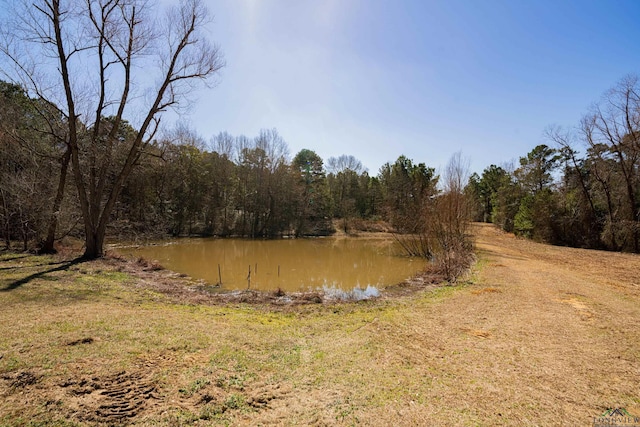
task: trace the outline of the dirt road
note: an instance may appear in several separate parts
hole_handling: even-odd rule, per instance
[[[440,402],[432,408],[454,422],[488,425],[590,425],[593,417],[612,407],[623,407],[635,415],[640,415],[640,256],[547,246],[515,238],[488,225],[477,225],[477,247],[480,260],[475,284],[434,306],[430,312],[421,312],[412,319],[426,333],[435,329],[439,346],[447,356],[439,364],[436,355],[426,355],[438,368],[447,386],[430,393],[430,398]],[[437,424],[445,424],[442,418],[435,418]]]

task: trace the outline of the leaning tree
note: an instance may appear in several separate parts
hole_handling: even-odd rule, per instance
[[[65,126],[55,138],[63,140],[68,149],[84,227],[86,259],[103,256],[105,234],[109,219],[125,181],[139,162],[158,129],[163,111],[183,105],[200,80],[208,84],[224,64],[219,49],[208,41],[204,33],[209,13],[200,0],[184,0],[169,10],[163,19],[156,16],[159,2],[144,0],[87,0],[83,1],[45,0],[26,0],[22,3],[6,2],[5,9],[12,8],[2,16],[0,50],[3,55],[0,70],[6,78],[25,87],[30,94],[59,109],[64,118]],[[136,131],[124,138],[122,131],[129,123]]]

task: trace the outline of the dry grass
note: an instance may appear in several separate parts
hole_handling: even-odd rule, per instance
[[[625,407],[631,414],[640,414],[637,380],[640,376],[640,256],[552,247],[519,240],[485,225],[476,228],[479,261],[466,283],[395,297],[348,304],[312,304],[277,306],[270,304],[211,304],[184,278],[119,260],[71,264],[52,257],[0,254],[0,425],[135,425],[146,426],[215,425],[587,425],[608,407]]]
[[[480,295],[486,293],[498,293],[502,292],[501,290],[494,287],[484,287],[486,288],[476,289],[472,290],[471,293],[475,295]]]

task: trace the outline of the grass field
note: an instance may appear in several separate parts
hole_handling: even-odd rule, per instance
[[[424,289],[411,294],[358,302],[276,305],[269,303],[223,303],[208,297],[184,277],[114,258],[81,264],[62,258],[0,253],[0,426],[67,425],[125,425],[156,426],[207,425],[588,425],[608,408],[619,407],[640,416],[640,256],[554,247],[517,239],[485,225],[476,225],[478,263],[458,285]]]

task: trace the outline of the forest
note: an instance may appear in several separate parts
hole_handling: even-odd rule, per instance
[[[168,236],[239,236],[255,238],[331,235],[336,223],[347,232],[362,230],[391,230],[401,234],[424,234],[426,217],[434,221],[435,200],[446,193],[436,169],[403,156],[382,166],[376,175],[370,175],[357,158],[349,154],[324,160],[310,148],[291,155],[287,144],[275,129],[263,130],[256,137],[233,136],[223,131],[207,140],[187,126],[179,126],[150,142],[123,185],[109,218],[107,234],[120,239],[157,238]],[[637,78],[626,78],[613,89],[584,118],[574,131],[550,127],[546,133],[550,145],[541,144],[519,159],[518,165],[490,166],[459,183],[459,193],[465,197],[464,213],[471,220],[488,222],[517,235],[554,244],[640,253],[640,143],[637,123],[640,110]],[[70,174],[67,146],[49,135],[52,127],[64,127],[64,120],[58,111],[38,98],[32,98],[17,84],[0,82],[0,113],[2,120],[0,163],[0,234],[6,247],[19,244],[21,249],[42,249],[66,235],[82,237],[82,214],[75,186],[66,184]],[[116,132],[116,144],[110,147],[110,168],[101,171],[107,188],[113,187],[117,172],[137,131],[124,120]],[[458,164],[445,175],[450,186],[456,172],[464,174],[464,165]],[[104,117],[101,132],[110,132],[115,118]],[[107,147],[92,145],[99,155],[105,155]],[[88,126],[82,131],[90,135],[96,130]],[[420,247],[409,252],[420,254]]]
[[[416,232],[410,217],[439,191],[435,169],[401,156],[393,163],[386,163],[376,176],[371,176],[358,159],[351,155],[328,158],[326,162],[312,150],[303,149],[291,158],[287,144],[275,129],[262,130],[257,137],[233,136],[223,132],[206,141],[191,128],[181,125],[149,143],[128,180],[124,183],[109,220],[109,234],[123,238],[177,236],[237,236],[257,238],[328,235],[334,232],[332,219],[339,219],[344,230],[366,227],[363,220],[373,227],[375,221],[385,221],[400,232]],[[3,124],[1,161],[2,235],[7,247],[11,240],[19,241],[25,249],[31,244],[44,245],[53,217],[57,219],[56,240],[65,235],[78,235],[82,233],[80,218],[82,214],[74,185],[65,185],[68,173],[66,144],[41,136],[47,132],[45,126],[55,126],[50,118],[43,120],[38,99],[31,99],[21,87],[2,81],[0,90]],[[106,178],[105,186],[110,188],[136,131],[124,121],[117,132],[117,143],[110,148],[110,169],[102,172]],[[103,120],[103,132],[109,132],[114,119],[106,116]],[[90,134],[95,130],[87,126],[83,131]],[[81,136],[81,147],[89,151]],[[98,147],[98,151],[106,151],[106,147]]]
[[[472,174],[466,191],[475,199],[474,220],[494,223],[506,231],[542,242],[584,248],[593,248],[640,253],[640,88],[637,76],[627,76],[621,80],[590,108],[575,128],[566,129],[551,125],[544,133],[550,145],[541,144],[519,159],[519,165],[489,166],[480,174]]]

